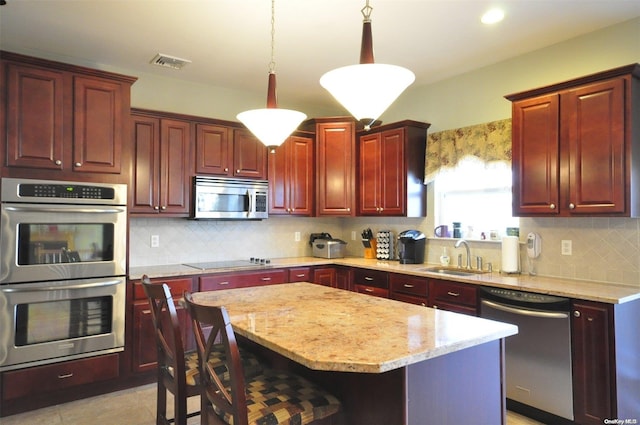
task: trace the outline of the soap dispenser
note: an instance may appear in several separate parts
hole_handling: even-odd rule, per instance
[[[440,264],[443,266],[448,266],[450,263],[450,258],[448,255],[446,246],[445,248],[444,246],[442,255],[440,257]]]

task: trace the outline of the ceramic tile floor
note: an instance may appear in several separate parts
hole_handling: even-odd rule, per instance
[[[155,401],[156,389],[155,384],[147,385],[113,393],[40,409],[3,418],[0,418],[0,424],[5,425],[155,425]],[[507,425],[542,425],[540,423],[508,411]],[[197,397],[189,399],[189,411],[197,411],[199,407],[199,401]],[[196,425],[200,424],[200,418],[197,416],[189,419],[188,425]],[[168,414],[172,415],[172,406],[168,405]]]

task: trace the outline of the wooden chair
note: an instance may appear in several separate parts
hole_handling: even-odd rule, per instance
[[[194,303],[190,294],[185,292],[184,299],[190,312],[200,363],[200,372],[203,389],[201,396],[201,424],[209,425],[218,424],[248,425],[269,424],[308,424],[327,418],[340,410],[340,403],[336,398],[305,379],[290,373],[264,368],[261,374],[251,377],[244,372],[241,354],[225,307],[202,306]],[[210,362],[203,362],[215,348],[220,340],[226,352],[226,370],[228,374],[223,377],[212,367]],[[202,327],[211,327],[211,331],[206,337]]]
[[[198,372],[197,365],[197,355],[195,351],[185,352],[180,324],[174,302],[169,288],[166,283],[152,283],[145,274],[141,281],[145,293],[149,301],[157,348],[158,365],[157,370],[157,402],[156,425],[163,425],[174,423],[178,425],[186,425],[188,418],[199,414],[201,412],[187,413],[187,397],[201,395],[199,379],[195,376]],[[172,393],[174,400],[174,418],[170,419],[166,417],[167,390]]]

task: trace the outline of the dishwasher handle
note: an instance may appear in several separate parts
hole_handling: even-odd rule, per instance
[[[565,319],[569,317],[569,312],[553,312],[514,307],[491,301],[483,299],[481,300],[481,304],[497,310],[519,315],[533,317],[541,318],[558,319]]]

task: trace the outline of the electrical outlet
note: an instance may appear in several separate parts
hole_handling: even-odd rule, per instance
[[[562,240],[561,243],[561,254],[564,255],[572,255],[572,241],[570,240]]]
[[[150,243],[152,248],[155,248],[159,247],[160,243],[159,235],[151,235],[151,239]]]
[[[298,231],[297,230],[294,234],[294,238],[296,242],[299,242],[301,239],[301,233]]]
[[[352,231],[351,234],[351,240],[354,241],[356,240],[356,231]]]

